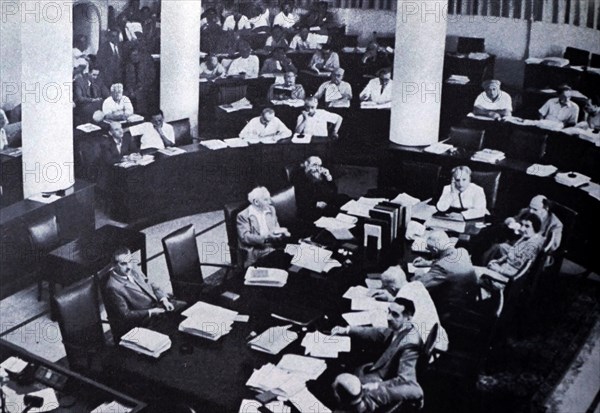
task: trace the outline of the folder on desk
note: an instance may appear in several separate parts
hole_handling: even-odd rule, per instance
[[[142,354],[157,358],[164,352],[171,347],[171,339],[166,335],[141,327],[135,327],[123,336],[119,344],[136,352]]]
[[[282,350],[298,338],[298,333],[289,330],[290,325],[287,326],[276,326],[268,329],[255,338],[248,342],[249,345],[252,349],[274,355],[278,354]]]
[[[271,287],[283,287],[287,282],[288,274],[285,270],[270,268],[249,267],[246,272],[244,285]]]

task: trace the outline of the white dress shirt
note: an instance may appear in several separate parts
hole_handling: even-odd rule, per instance
[[[292,39],[290,44],[290,48],[294,50],[306,50],[319,49],[320,47],[319,36],[312,33],[309,33],[306,40],[303,40],[299,34],[295,35]]]
[[[128,97],[123,96],[119,102],[115,102],[111,96],[110,96],[104,100],[102,107],[102,111],[105,115],[110,115],[116,112],[123,111],[126,117],[133,115],[134,111],[133,105]]]
[[[235,19],[233,15],[229,15],[225,20],[223,24],[223,30],[226,31],[231,31],[235,30],[236,24]],[[243,15],[240,18],[239,22],[237,24],[238,30],[249,29],[251,29],[251,25],[247,17]]]
[[[363,90],[360,95],[361,100],[364,98],[375,103],[379,104],[391,102],[392,100],[393,80],[389,81],[382,91],[381,81],[377,78],[369,81],[365,88]]]
[[[562,122],[566,125],[575,125],[577,122],[579,114],[579,107],[573,101],[568,101],[565,106],[561,105],[558,98],[551,98],[538,110],[544,119],[555,121]]]
[[[321,84],[315,95],[317,99],[324,97],[326,103],[332,107],[349,107],[352,94],[352,90],[351,85],[347,82],[343,81],[338,85],[329,80]],[[350,98],[344,97],[349,94]]]
[[[268,7],[263,13],[257,16],[253,17],[249,19],[248,20],[252,28],[265,27],[269,27],[270,25],[270,13]]]
[[[296,14],[292,13],[291,13],[287,15],[283,13],[285,12],[279,12],[275,17],[273,23],[273,27],[278,26],[280,26],[286,29],[292,28],[299,20],[299,18]]]
[[[266,125],[261,122],[261,117],[255,117],[249,121],[247,125],[243,128],[239,135],[242,138],[251,138],[275,136],[280,139],[288,138],[292,135],[291,131],[279,118],[275,117]]]
[[[328,123],[336,123],[342,119],[340,115],[333,113],[327,111],[322,109],[317,109],[313,116],[308,116],[303,133],[308,135],[317,136],[329,136],[328,127]],[[299,114],[297,121],[297,125],[303,121],[303,116]]]
[[[472,209],[483,212],[482,216],[485,214],[487,202],[483,188],[471,182],[466,189],[461,193],[456,190],[452,190],[452,184],[444,187],[443,192],[437,204],[437,209],[442,212],[446,211],[451,208],[455,208],[463,210],[468,210]]]
[[[149,149],[149,148],[164,149],[165,145],[158,132],[150,122],[146,122],[139,125],[130,127],[130,132],[132,136],[137,136],[141,135],[141,141],[140,150]],[[173,127],[164,121],[162,128],[163,133],[167,139],[173,143],[175,143],[175,139]]]
[[[326,61],[321,52],[315,52],[312,57],[309,66],[311,68],[317,67],[320,71],[332,71],[340,67],[339,55],[335,52],[331,52]]]
[[[512,100],[510,95],[504,91],[500,91],[499,97],[495,100],[490,99],[484,91],[475,99],[474,106],[485,110],[499,111],[497,110],[507,110],[511,112],[513,111]]]
[[[251,55],[247,58],[239,57],[232,61],[229,67],[228,71],[228,75],[237,75],[241,73],[245,73],[246,77],[253,78],[258,77],[259,73],[259,58],[255,55]]]

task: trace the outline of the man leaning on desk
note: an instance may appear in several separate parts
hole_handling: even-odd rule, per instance
[[[511,97],[508,93],[501,90],[501,82],[498,80],[487,80],[482,83],[482,87],[484,90],[476,99],[474,103],[473,114],[480,116],[488,117],[495,120],[499,120],[511,116],[513,110]]]
[[[336,139],[340,136],[338,134],[343,120],[341,116],[318,108],[318,99],[313,96],[305,99],[305,104],[304,109],[297,119],[297,123],[295,131],[298,134],[324,137],[329,136]],[[328,129],[328,124],[334,124],[333,131],[330,133]]]
[[[293,134],[290,130],[280,119],[275,116],[275,111],[271,108],[264,108],[260,117],[256,117],[250,120],[240,133],[239,136],[244,139],[262,139],[267,138],[275,142],[282,139],[288,138]]]
[[[450,185],[444,186],[442,194],[436,205],[438,211],[451,213],[454,212],[462,213],[471,218],[480,218],[486,215],[487,211],[486,197],[483,188],[471,182],[471,169],[467,166],[459,166],[452,169],[452,180]]]
[[[151,149],[162,149],[176,145],[175,144],[175,139],[174,130],[172,126],[164,121],[164,115],[161,109],[158,112],[151,116],[151,121],[128,128],[133,136],[137,136],[141,135],[140,144],[140,150]]]

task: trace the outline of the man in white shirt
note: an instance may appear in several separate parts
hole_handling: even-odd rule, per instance
[[[458,212],[471,211],[469,215],[476,217],[482,217],[487,213],[486,206],[486,197],[483,188],[471,182],[471,169],[466,166],[457,166],[452,171],[452,180],[451,184],[444,187],[443,192],[436,206],[440,212]]]
[[[539,109],[540,119],[546,120],[550,120],[563,123],[565,127],[569,126],[573,126],[577,123],[579,114],[579,109],[578,105],[571,101],[571,95],[572,89],[566,85],[559,88],[559,93],[558,97],[550,99]]]
[[[352,98],[352,90],[351,85],[343,80],[344,74],[345,73],[344,69],[338,68],[332,71],[330,80],[322,83],[314,96],[318,99],[324,98],[327,107],[343,107],[347,108],[350,107],[350,101]]]
[[[112,85],[110,90],[112,95],[103,101],[102,110],[104,114],[104,119],[114,121],[125,121],[129,116],[133,115],[134,111],[133,105],[128,97],[123,95],[124,88],[122,84],[118,83]]]
[[[269,138],[275,141],[288,138],[292,135],[291,131],[280,119],[275,116],[275,111],[271,108],[264,108],[261,115],[262,116],[251,119],[248,123],[242,130],[239,135],[243,139]]]
[[[393,82],[391,78],[391,68],[385,68],[378,71],[378,78],[370,80],[366,87],[363,90],[360,95],[360,101],[370,101],[379,104],[391,103],[392,97]]]
[[[482,83],[482,87],[484,90],[476,99],[474,103],[473,114],[480,116],[488,117],[495,120],[499,120],[506,117],[511,116],[513,108],[512,105],[512,100],[509,94],[501,90],[501,82],[498,80],[487,80]]]
[[[238,12],[234,13],[226,18],[223,24],[223,31],[227,31],[248,30],[252,28],[250,23],[247,17]]]
[[[314,34],[310,32],[308,27],[302,27],[299,33],[293,37],[289,47],[293,50],[299,50],[299,51],[320,49],[319,36]]]
[[[261,0],[255,4],[256,12],[257,13],[255,16],[248,19],[252,29],[256,29],[262,27],[270,28],[270,13],[269,9],[265,7]]]
[[[343,120],[341,116],[321,109],[317,109],[318,101],[316,97],[310,97],[305,100],[305,105],[304,109],[297,119],[296,133],[301,134],[305,134],[315,136],[330,136],[335,139],[338,138],[338,134]],[[328,130],[328,124],[331,123],[335,125],[332,133],[330,134]]]
[[[292,7],[290,1],[286,1],[281,4],[281,12],[275,16],[273,23],[273,27],[280,26],[285,29],[290,29],[294,27],[298,23],[299,19],[297,15],[292,12]]]
[[[256,78],[259,74],[259,58],[255,55],[251,55],[252,50],[250,46],[247,42],[240,42],[240,57],[232,61],[228,69],[228,76],[243,76],[246,78]]]
[[[326,44],[321,47],[321,50],[317,50],[313,55],[309,64],[309,69],[317,72],[332,72],[336,69],[340,68],[339,55],[333,51],[330,45]]]
[[[137,136],[141,135],[141,139],[140,150],[155,148],[160,150],[175,145],[175,139],[173,127],[169,124],[164,122],[164,115],[162,111],[160,111],[151,117],[151,122],[146,122],[142,124],[130,127],[130,132],[133,136]]]

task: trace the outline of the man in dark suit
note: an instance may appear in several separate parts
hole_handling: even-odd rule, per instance
[[[96,63],[102,72],[107,85],[109,87],[113,84],[118,83],[122,83],[123,79],[123,52],[119,40],[119,32],[115,29],[111,29],[108,33],[108,41],[104,42],[100,47],[97,54]]]
[[[388,408],[405,401],[422,399],[423,393],[421,388],[416,379],[416,365],[423,343],[419,334],[411,322],[415,309],[414,302],[405,298],[397,298],[389,304],[388,315],[388,328],[364,327],[335,327],[331,330],[333,335],[348,335],[354,339],[364,340],[375,345],[379,344],[386,346],[385,350],[375,362],[359,367],[356,375],[362,385],[359,403],[353,403],[352,411],[361,412],[372,412],[382,408]],[[334,383],[334,392],[339,395],[349,392],[344,384],[348,381],[336,379]],[[345,409],[349,406],[340,406]]]
[[[90,122],[94,111],[101,110],[103,100],[109,96],[110,92],[103,82],[98,69],[92,69],[90,73],[83,73],[75,77],[73,85],[73,91],[74,101],[76,105],[76,109],[75,114],[81,123]]]
[[[292,175],[291,180],[295,188],[298,211],[300,218],[311,222],[324,215],[330,215],[338,210],[342,203],[338,199],[338,190],[336,185],[329,170],[322,165],[322,160],[316,156],[309,156]]]
[[[123,156],[138,152],[139,150],[133,139],[129,133],[125,134],[120,123],[116,122],[110,122],[110,130],[101,147],[102,159],[105,165],[109,166],[114,164],[120,162]]]
[[[114,266],[104,289],[104,297],[106,301],[107,312],[111,318],[111,327],[115,329],[112,334],[118,339],[133,327],[146,325],[152,318],[168,311],[172,311],[176,309],[175,303],[170,301],[166,294],[156,285],[148,281],[144,274],[137,270],[133,264],[130,250],[125,247],[119,247],[113,255],[113,262]]]

